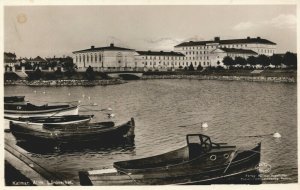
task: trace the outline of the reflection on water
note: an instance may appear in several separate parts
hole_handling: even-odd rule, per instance
[[[118,141],[113,141],[113,143],[107,142],[95,143],[91,144],[87,143],[75,144],[77,145],[71,144],[52,145],[50,144],[38,144],[34,142],[26,141],[17,141],[16,145],[17,145],[23,149],[31,153],[45,155],[49,155],[70,154],[79,154],[83,152],[89,152],[87,153],[96,152],[102,152],[118,150],[127,151],[133,151],[135,147],[134,143],[134,139],[127,139],[123,138],[125,139],[121,139]]]
[[[26,99],[34,103],[41,103],[59,101],[64,102],[81,100],[81,104],[97,104],[99,107],[92,107],[93,111],[112,107],[114,118],[107,118],[106,112],[95,111],[81,113],[86,114],[95,114],[94,121],[106,121],[111,120],[121,124],[133,116],[136,123],[134,144],[131,148],[123,145],[104,148],[95,148],[87,147],[80,150],[75,147],[65,150],[56,150],[61,153],[42,153],[28,148],[37,149],[36,145],[27,147],[28,154],[32,159],[41,164],[45,163],[48,170],[59,173],[67,178],[78,182],[78,171],[92,169],[96,169],[111,166],[113,162],[150,156],[167,152],[186,145],[185,139],[186,134],[197,133],[202,133],[211,137],[213,142],[225,142],[240,147],[262,142],[262,147],[261,161],[272,166],[269,175],[284,174],[289,176],[276,181],[270,181],[266,178],[262,179],[263,183],[288,183],[297,182],[297,97],[297,84],[226,81],[184,80],[150,80],[146,81],[132,81],[126,84],[109,86],[81,87],[28,87],[24,86],[12,87],[5,87],[5,95],[25,95]],[[4,137],[13,142],[16,140],[10,133],[6,133]],[[282,137],[278,139],[271,137],[276,132],[280,133]],[[201,123],[207,123],[207,127],[203,128]]]

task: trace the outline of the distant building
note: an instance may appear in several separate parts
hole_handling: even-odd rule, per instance
[[[47,65],[47,61],[39,56],[37,56],[37,57],[33,59],[29,59],[29,63],[32,65],[37,65],[41,67],[45,67]]]
[[[137,65],[148,70],[169,70],[178,69],[181,65],[181,68],[183,68],[183,64],[182,66],[181,63],[184,59],[185,56],[181,53],[170,51],[171,52],[157,51],[152,51],[148,50],[150,51],[137,51],[136,58]]]
[[[193,64],[196,68],[199,64],[203,67],[212,66],[216,66],[215,63],[216,57],[215,53],[221,53],[225,50],[216,50],[222,48],[226,48],[227,52],[231,51],[232,52],[236,51],[237,49],[252,50],[250,51],[258,54],[256,55],[263,54],[269,56],[273,55],[276,51],[276,43],[270,41],[259,37],[253,38],[248,37],[244,39],[234,39],[222,40],[216,36],[214,40],[206,41],[194,41],[184,42],[175,46],[174,49],[175,51],[180,52],[185,55],[185,60],[181,63],[187,66]],[[229,53],[228,55],[235,55],[239,52]],[[246,57],[247,53],[243,53],[244,57]],[[249,51],[248,55],[253,55]]]
[[[137,66],[135,62],[135,50],[121,47],[114,46],[113,42],[112,44],[111,42],[110,46],[104,47],[97,47],[91,46],[91,48],[82,50],[76,51],[73,52],[73,60],[74,64],[76,64],[79,70],[85,70],[90,66],[94,68],[96,70],[120,70],[131,69]]]

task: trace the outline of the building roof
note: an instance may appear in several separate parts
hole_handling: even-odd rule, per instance
[[[97,51],[134,51],[134,49],[123,48],[121,47],[114,46],[113,42],[112,44],[111,42],[110,46],[102,47],[96,47],[96,48],[93,46],[90,47],[92,48],[76,51],[72,52],[74,53],[90,52]]]
[[[247,49],[243,49],[229,48],[217,48],[220,49],[228,53],[232,53],[247,54],[258,54],[252,50]]]
[[[137,53],[141,55],[156,56],[185,56],[185,55],[179,52],[175,52],[171,51],[172,52],[157,51],[137,51]]]
[[[45,62],[47,61],[39,56],[38,56],[31,61],[43,62]]]
[[[276,45],[276,43],[270,41],[259,37],[255,38],[246,37],[248,38],[240,39],[234,39],[220,40],[219,38],[215,38],[215,40],[205,41],[194,41],[184,42],[175,46],[175,47],[190,46],[206,45],[210,43],[228,44],[245,44],[254,43],[265,44]]]

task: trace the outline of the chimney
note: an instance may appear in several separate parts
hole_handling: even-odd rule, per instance
[[[249,40],[250,38],[248,35],[247,39]]]
[[[110,47],[114,47],[114,44],[112,43],[111,42]]]
[[[215,41],[217,42],[220,41],[220,37],[215,37],[214,40]]]
[[[258,35],[257,39],[261,39]]]
[[[91,46],[91,49],[94,49],[95,46]]]

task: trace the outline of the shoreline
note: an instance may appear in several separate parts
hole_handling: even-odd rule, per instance
[[[184,79],[203,80],[212,80],[231,81],[239,81],[258,82],[269,82],[288,83],[297,83],[297,78],[295,77],[287,77],[261,76],[230,76],[202,75],[149,75],[145,76],[145,75],[140,79],[144,80],[161,79]]]
[[[169,79],[178,79],[201,80],[210,80],[233,81],[237,81],[258,82],[265,82],[288,83],[297,83],[297,77],[293,76],[235,76],[213,75],[143,75],[139,80],[146,80]],[[91,81],[87,80],[36,80],[32,81],[24,80],[8,80],[4,81],[4,86],[30,86],[37,87],[44,86],[49,87],[54,86],[52,87],[65,86],[100,86],[115,85],[127,83],[127,81],[120,79],[111,79],[107,80],[95,80]]]
[[[122,84],[126,83],[126,81],[118,79],[114,79],[116,80],[95,80],[91,81],[87,80],[36,80],[32,81],[22,80],[8,80],[4,81],[4,86],[35,86],[33,87],[47,86],[51,87],[51,86],[55,87],[62,86],[100,86],[115,85]]]

